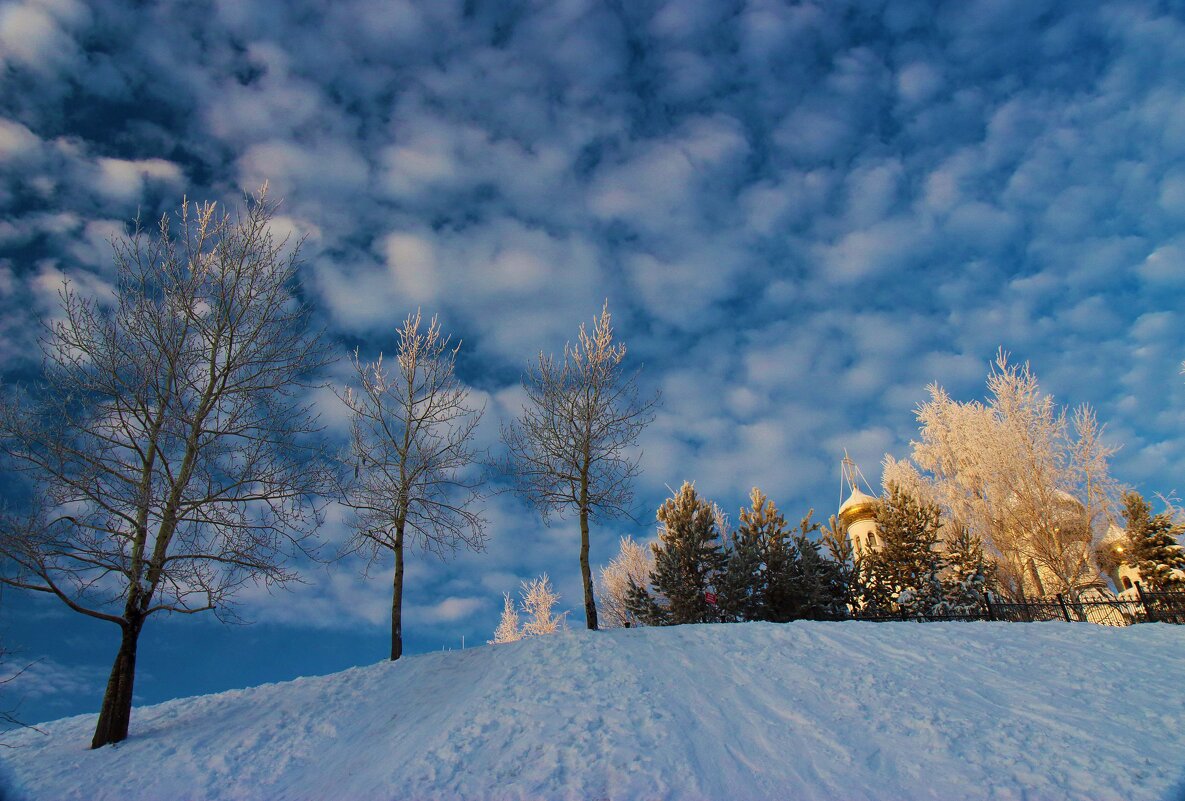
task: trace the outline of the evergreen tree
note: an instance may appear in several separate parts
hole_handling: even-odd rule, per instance
[[[741,525],[733,536],[726,574],[721,586],[721,607],[728,619],[785,622],[798,619],[832,619],[843,615],[846,605],[846,573],[843,566],[823,556],[818,545],[810,536],[822,527],[812,521],[813,509],[800,521],[798,533],[793,535],[775,504],[755,487],[751,494],[751,508],[740,510]]]
[[[918,500],[893,484],[877,506],[876,523],[881,546],[860,561],[861,578],[866,585],[866,607],[906,615],[940,614],[947,611],[940,574],[944,562],[935,550],[941,525],[939,507]]]
[[[733,535],[726,572],[721,583],[721,606],[723,614],[733,619],[783,622],[792,619],[794,602],[793,577],[796,555],[784,517],[773,502],[757,488],[753,488],[750,495],[751,507],[740,511],[740,525]]]
[[[1185,526],[1175,524],[1172,515],[1168,512],[1152,515],[1150,505],[1139,493],[1129,492],[1124,495],[1124,515],[1126,522],[1128,547],[1124,560],[1139,571],[1141,582],[1153,591],[1185,591],[1185,550],[1178,541],[1185,530]]]
[[[948,541],[945,556],[946,569],[942,575],[943,593],[950,614],[976,614],[983,609],[986,594],[993,582],[994,568],[985,557],[982,541],[965,526],[958,526],[955,535]]]
[[[632,583],[627,605],[630,612],[647,625],[672,625],[715,621],[720,618],[716,606],[708,603],[706,596],[723,578],[728,560],[720,541],[715,511],[712,504],[698,495],[692,483],[686,481],[673,498],[668,499],[658,510],[657,517],[660,524],[659,542],[653,546],[655,564],[651,582],[653,589]]]
[[[790,582],[793,594],[793,619],[832,620],[846,616],[848,597],[848,572],[844,565],[824,556],[819,543],[809,537],[810,532],[818,529],[818,524],[810,524],[811,512],[800,522],[800,532],[794,536],[792,544],[795,554]]]
[[[835,515],[831,515],[827,523],[821,527],[822,535],[822,543],[829,555],[828,561],[835,565],[838,572],[837,577],[844,589],[843,611],[859,606],[860,599],[863,594],[860,585],[860,576],[856,566],[852,543],[848,536],[847,527],[842,524]]]
[[[849,576],[849,598],[852,604],[866,614],[895,614],[897,610],[895,603],[897,593],[886,562],[877,558],[875,553],[867,553],[862,556],[855,557]]]

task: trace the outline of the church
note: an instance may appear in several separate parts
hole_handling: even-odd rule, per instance
[[[1117,594],[1121,597],[1136,593],[1136,583],[1140,580],[1139,571],[1124,561],[1126,531],[1112,522],[1097,551],[1102,558],[1097,560],[1091,550],[1091,541],[1088,536],[1067,546],[1081,549],[1080,561],[1084,566],[1076,588],[1084,596],[1096,595],[1106,597]],[[848,494],[839,507],[837,519],[851,546],[853,558],[859,560],[883,546],[876,524],[876,511],[879,498],[871,493],[871,489],[852,460],[845,455],[842,464],[842,479]],[[1062,582],[1031,553],[1026,553],[1023,548],[1007,555],[1023,568],[1019,571],[1022,585],[1019,589],[1024,596],[1033,598],[1054,596]],[[1059,515],[1071,520],[1086,514],[1083,505],[1067,493],[1058,493]],[[860,489],[862,483],[869,491]]]

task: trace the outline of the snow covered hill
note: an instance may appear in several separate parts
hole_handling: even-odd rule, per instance
[[[2,753],[19,799],[487,799],[1180,799],[1185,797],[1185,628],[1151,624],[1116,630],[1085,624],[798,623],[744,624],[573,633],[505,645],[412,657],[330,675],[166,703],[134,711],[132,738],[116,747],[87,751],[93,716],[64,719],[12,737],[20,747]]]

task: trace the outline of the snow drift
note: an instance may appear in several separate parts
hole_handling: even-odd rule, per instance
[[[1081,624],[799,622],[785,625],[755,623],[573,633],[457,652],[422,655],[324,676],[160,704],[135,710],[131,738],[118,746],[87,751],[94,716],[67,718],[9,738],[19,747],[2,754],[18,799],[634,799],[1180,799],[1185,791],[1185,628],[1150,623],[1121,630]]]

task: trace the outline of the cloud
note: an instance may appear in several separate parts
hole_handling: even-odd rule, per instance
[[[67,66],[78,57],[78,48],[69,32],[69,28],[85,24],[88,14],[85,6],[72,0],[47,0],[43,2],[13,2],[0,6],[0,64],[6,62],[44,72]]]

